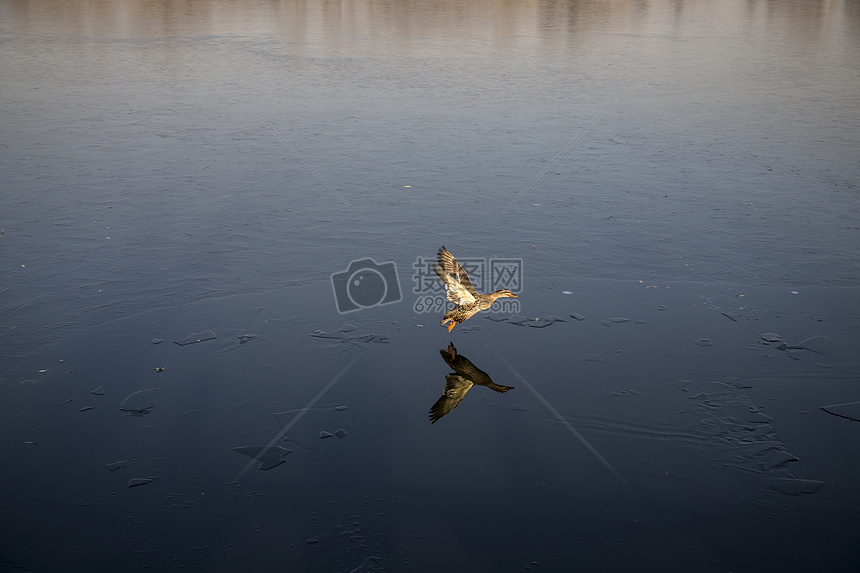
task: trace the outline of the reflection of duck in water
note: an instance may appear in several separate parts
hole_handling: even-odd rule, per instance
[[[435,422],[453,410],[463,399],[474,384],[486,386],[499,393],[504,393],[514,388],[495,384],[488,374],[479,369],[469,360],[465,357],[457,354],[457,348],[450,342],[447,350],[439,350],[444,361],[455,371],[445,376],[446,382],[444,393],[431,408],[429,414],[431,424]]]
[[[468,275],[461,265],[443,245],[438,251],[436,264],[433,269],[445,285],[448,300],[456,305],[444,315],[441,325],[451,322],[448,328],[449,333],[459,323],[466,320],[481,310],[489,309],[498,297],[518,297],[506,289],[499,290],[489,294],[481,294],[476,291]]]

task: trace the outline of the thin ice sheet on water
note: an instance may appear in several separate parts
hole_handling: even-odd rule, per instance
[[[750,387],[741,380],[718,382],[693,382],[682,380],[669,385],[685,393],[688,405],[683,414],[696,421],[688,427],[696,428],[696,432],[712,440],[725,466],[739,469],[750,475],[762,478],[766,487],[790,495],[816,492],[824,483],[813,479],[798,479],[786,470],[790,464],[798,461],[797,457],[786,450],[785,446],[778,436],[770,418],[755,405],[743,391]]]
[[[822,410],[830,414],[850,420],[855,421],[860,421],[860,401],[840,404],[830,405],[821,407]]]
[[[158,388],[149,388],[151,389],[142,390],[135,392],[127,396],[120,406],[121,410],[127,412],[132,415],[141,416],[147,414],[151,409],[155,407],[155,394]]]
[[[484,317],[494,322],[505,322],[517,326],[522,326],[536,328],[542,328],[550,326],[557,322],[566,322],[566,319],[556,316],[549,315],[540,317],[530,318],[522,315],[516,314],[508,316],[490,314]]]
[[[174,340],[175,344],[182,346],[193,344],[205,341],[215,339],[216,337],[215,333],[211,330],[205,330],[198,333],[191,333],[181,340]]]
[[[263,446],[244,446],[240,447],[234,447],[233,450],[248,456],[254,458],[261,463],[258,469],[265,470],[269,470],[285,462],[285,458],[292,450],[274,446],[269,447]]]
[[[316,330],[309,334],[315,338],[319,338],[337,340],[343,343],[350,343],[358,345],[362,347],[367,343],[371,342],[376,343],[388,343],[389,339],[387,335],[383,334],[370,333],[359,329],[352,325],[348,324],[335,331],[330,331]]]

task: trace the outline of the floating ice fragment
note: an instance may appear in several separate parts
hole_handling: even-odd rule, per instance
[[[100,386],[95,389],[91,391],[91,394],[98,395],[104,395],[104,386]]]
[[[689,392],[688,388],[692,381],[680,379],[674,382],[670,382],[669,385],[678,389],[684,392]]]
[[[125,460],[115,462],[106,464],[107,468],[110,472],[113,472],[124,467],[130,466],[130,462]]]
[[[181,346],[184,346],[201,342],[217,338],[214,332],[210,330],[206,330],[198,333],[192,333],[188,335],[182,340],[175,340],[174,343]]]
[[[526,317],[521,315],[516,314],[511,316],[507,319],[509,323],[514,324],[519,326],[523,326],[530,320]]]
[[[153,476],[148,478],[133,478],[129,480],[128,484],[128,488],[141,486],[146,485],[154,481],[155,479]]]
[[[806,339],[793,346],[792,348],[805,349],[817,354],[825,354],[832,350],[836,347],[836,341],[830,337],[822,335],[817,335]]]
[[[144,390],[138,391],[131,394],[124,400],[120,406],[121,410],[136,416],[142,416],[148,413],[155,405],[154,396],[158,388],[152,388]]]
[[[159,344],[164,341],[162,340],[164,339],[156,338],[152,338],[151,341],[152,344]]]
[[[241,447],[234,447],[233,450],[251,457],[261,462],[259,469],[264,470],[269,470],[285,462],[285,457],[293,451],[277,446],[268,447],[264,446],[245,446]]]
[[[753,408],[748,408],[748,413],[745,417],[749,423],[770,423],[773,419],[760,411],[760,410]]]
[[[778,449],[782,448],[782,443],[777,440],[763,440],[751,441],[729,440],[729,443],[733,443],[744,455],[744,456],[749,458],[757,456],[761,456],[772,450]]]
[[[79,411],[80,412],[88,411],[94,409],[94,407],[92,406],[87,406],[80,408]]]
[[[535,328],[543,328],[551,325],[557,322],[566,322],[566,319],[551,315],[540,317],[530,318],[520,315],[503,316],[495,315],[490,315],[485,317],[496,322],[506,322],[518,326],[527,326]]]
[[[338,405],[340,406],[336,406],[333,408],[337,411],[345,411],[348,407],[344,405]]]
[[[768,468],[775,468],[780,467],[790,462],[799,461],[799,458],[785,450],[781,448],[777,448],[766,453],[767,463]]]
[[[608,396],[618,398],[632,395],[637,396],[641,395],[640,393],[633,390],[622,390],[613,392]]]
[[[599,355],[595,353],[591,353],[582,359],[584,361],[601,362],[601,363],[606,361]]]
[[[343,429],[342,428],[335,431],[334,435],[338,437],[339,439],[343,439],[347,436],[347,432]]]
[[[693,341],[693,343],[699,346],[703,347],[707,347],[712,346],[714,345],[712,341],[708,339],[704,338],[700,339],[697,339]]]
[[[349,325],[345,325],[337,331],[328,332],[320,330],[316,330],[309,334],[313,337],[338,340],[345,343],[352,343],[362,347],[368,342],[383,343],[389,343],[390,341],[387,335],[370,333],[356,330],[356,327]]]
[[[566,290],[561,292],[563,293],[561,294],[568,295],[574,294],[571,292],[573,291],[568,291]]]
[[[343,336],[337,333],[326,333],[325,331],[317,329],[311,332],[310,336],[314,337],[325,338],[342,338]]]
[[[579,321],[585,320],[586,317],[583,315],[577,313],[573,313],[569,315],[570,317],[575,319]]]
[[[334,435],[326,431],[321,431],[319,434],[319,438],[322,439],[330,438]]]
[[[824,482],[815,480],[798,479],[792,477],[788,478],[769,478],[765,481],[769,487],[786,494],[798,496],[805,493],[808,494],[814,493],[820,489],[824,484]]]
[[[775,343],[782,342],[781,336],[775,333],[770,332],[768,333],[764,333],[759,335],[761,339],[767,342]]]

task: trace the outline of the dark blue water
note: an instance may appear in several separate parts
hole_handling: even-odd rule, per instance
[[[857,469],[857,385],[860,134],[859,14],[851,2],[468,3],[357,2],[66,3],[9,1],[0,5],[0,361],[4,517],[0,522],[0,562],[9,570],[52,570],[72,561],[93,570],[291,568],[306,571],[541,569],[857,570]],[[417,272],[443,243],[460,259],[519,261],[518,305],[476,316],[447,333],[438,324],[442,311],[418,305],[422,296],[438,296],[438,285]],[[438,352],[450,343],[509,393],[475,385],[454,410],[431,426],[428,416],[451,371]],[[368,258],[387,265],[356,297],[365,308],[343,315],[331,277]]]

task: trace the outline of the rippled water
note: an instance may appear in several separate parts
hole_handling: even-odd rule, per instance
[[[856,421],[820,409],[857,402],[859,246],[857,184],[860,174],[860,16],[853,2],[376,2],[243,2],[86,2],[8,1],[0,4],[0,366],[4,508],[0,560],[16,570],[47,570],[73,560],[95,570],[289,568],[307,571],[545,569],[824,570],[857,569]],[[459,258],[522,260],[518,306],[474,317],[448,334],[437,325],[442,313],[418,306],[420,257],[431,259],[443,243]],[[341,315],[330,277],[367,258],[397,267],[378,276],[403,299]],[[476,383],[457,407],[431,426],[427,417],[452,371],[438,353],[450,343],[497,384],[515,387],[502,395]]]

